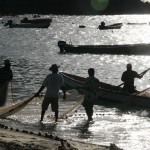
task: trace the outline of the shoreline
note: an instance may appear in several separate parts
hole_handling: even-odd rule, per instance
[[[15,150],[38,150],[121,150],[114,144],[110,144],[110,146],[106,146],[90,144],[82,142],[70,140],[65,140],[47,133],[43,134],[39,132],[40,133],[35,133],[23,130],[21,131],[18,129],[8,128],[7,126],[1,125],[0,126],[0,149],[3,150],[10,150],[8,149]]]

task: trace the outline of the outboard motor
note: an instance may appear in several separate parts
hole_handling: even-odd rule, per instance
[[[66,42],[64,41],[58,41],[58,45],[60,49],[60,51],[61,53],[65,51],[64,48],[66,46]]]

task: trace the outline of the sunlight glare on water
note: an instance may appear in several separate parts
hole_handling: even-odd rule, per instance
[[[101,81],[114,85],[118,85],[122,83],[121,78],[122,72],[126,70],[127,63],[132,63],[133,69],[140,73],[149,68],[150,68],[150,56],[126,55],[113,55],[77,54],[59,54],[59,49],[56,43],[61,40],[77,45],[118,44],[150,43],[150,28],[149,24],[150,20],[150,15],[138,15],[94,16],[60,16],[46,15],[42,17],[48,17],[53,18],[52,23],[48,29],[13,29],[7,28],[0,24],[0,66],[3,66],[2,61],[7,58],[11,59],[14,76],[12,87],[12,96],[14,100],[23,97],[31,97],[40,87],[45,77],[49,71],[50,64],[57,63],[60,67],[60,71],[76,74],[84,77],[88,76],[87,71],[90,67],[95,68],[95,76]],[[7,119],[1,119],[0,122],[6,125],[21,129],[28,129],[26,130],[49,132],[61,137],[68,139],[73,139],[101,145],[109,145],[110,143],[114,143],[125,150],[149,150],[150,136],[150,111],[143,108],[135,111],[131,110],[126,111],[118,109],[114,107],[94,106],[94,122],[88,125],[86,121],[87,118],[84,110],[82,107],[71,117],[67,119],[61,120],[56,124],[53,123],[54,121],[47,118],[46,116],[52,113],[50,107],[46,114],[43,126],[39,123],[42,99],[37,99],[33,101],[22,110]],[[150,87],[150,72],[147,72],[141,80],[137,79],[135,81],[136,88],[139,90],[143,90]],[[99,31],[97,28],[101,21],[105,21],[107,25],[115,23],[123,23],[123,26],[118,30]],[[20,15],[14,17],[15,21],[17,22],[25,16]],[[85,25],[87,28],[79,28],[79,25]],[[5,16],[4,21],[13,17],[10,17]],[[133,25],[128,25],[128,23],[138,23]],[[8,99],[12,102],[12,97]],[[25,15],[31,17],[31,15]]]

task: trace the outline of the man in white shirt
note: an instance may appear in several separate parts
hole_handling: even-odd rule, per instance
[[[44,80],[42,85],[38,92],[35,95],[36,98],[42,90],[46,87],[47,88],[46,93],[44,97],[43,103],[42,103],[41,120],[39,121],[43,121],[44,116],[45,112],[48,108],[49,104],[51,104],[51,108],[54,113],[55,111],[55,122],[57,122],[58,118],[58,97],[60,88],[61,86],[64,94],[63,98],[64,100],[66,99],[66,95],[64,85],[64,81],[63,77],[59,74],[58,73],[58,68],[60,67],[55,64],[54,64],[48,69],[53,72],[51,73],[53,74],[48,74]]]

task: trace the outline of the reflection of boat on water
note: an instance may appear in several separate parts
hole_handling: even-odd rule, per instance
[[[110,102],[128,104],[128,105],[144,107],[146,108],[147,106],[149,109],[150,105],[150,88],[147,89],[143,91],[132,94],[123,92],[122,88],[118,86],[115,86],[101,82],[100,81],[100,86],[98,96],[97,102],[96,100],[95,104],[102,104],[104,102]],[[64,79],[66,87],[66,89],[78,89],[78,90],[83,88],[84,86],[85,78],[78,76],[62,72],[59,73],[64,77]]]
[[[132,44],[116,45],[76,45],[68,44],[64,41],[58,41],[58,46],[60,49],[60,53],[79,53],[77,54],[85,53],[102,54],[112,54],[123,55],[121,54],[128,55],[150,55],[150,50],[149,52],[150,46],[150,44]]]
[[[109,25],[106,26],[104,22],[101,22],[101,23],[98,27],[99,30],[103,30],[112,29],[120,29],[122,25],[122,23],[117,23]]]
[[[36,23],[34,24],[41,23],[51,23],[52,21],[52,19],[48,18],[39,18],[33,19],[29,19],[26,17],[24,18],[19,22],[22,23]]]
[[[11,28],[48,28],[50,26],[50,22],[36,23],[24,23],[16,24],[12,22],[14,21],[10,20],[3,26],[9,26]]]

